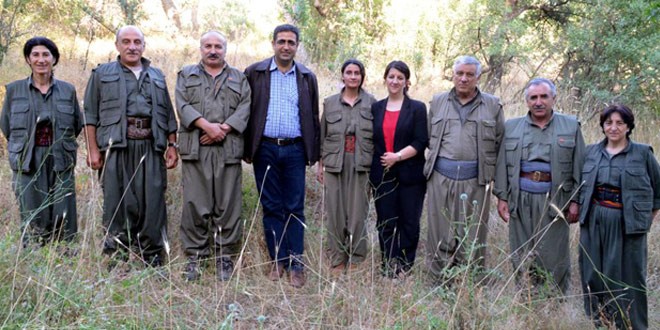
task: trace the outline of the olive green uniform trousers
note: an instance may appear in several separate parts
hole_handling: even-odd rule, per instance
[[[514,268],[520,281],[526,273],[532,286],[548,284],[552,286],[556,285],[561,292],[565,294],[569,286],[570,278],[569,223],[559,217],[555,219],[549,215],[549,199],[546,194],[536,194],[520,190],[519,195],[518,207],[515,212],[511,213],[509,221],[509,236],[511,255]],[[551,277],[555,282],[548,281]]]
[[[648,318],[646,276],[644,271],[647,267],[647,233],[625,234],[623,226],[623,211],[592,204],[588,223],[580,228],[580,249],[579,259],[583,289],[586,294],[584,298],[584,304],[587,315],[597,319],[602,315],[613,318],[619,328],[647,329]]]
[[[477,178],[459,181],[448,178],[437,172],[431,176],[427,186],[428,218],[434,221],[428,220],[428,242],[432,244],[426,247],[430,257],[429,264],[429,269],[436,276],[440,276],[443,268],[458,265],[473,265],[485,267],[486,251],[486,243],[490,205],[490,196],[486,196],[486,187],[479,184]],[[460,198],[464,194],[465,199]]]
[[[54,165],[54,159],[49,146],[35,146],[32,161],[36,170],[28,172],[13,171],[13,189],[19,203],[22,232],[26,233],[23,239],[24,243],[37,240],[43,244],[47,241],[60,239],[69,240],[73,238],[77,231],[77,218],[74,167],[61,171],[53,171]]]
[[[366,224],[369,208],[369,185],[368,181],[369,173],[365,171],[356,171],[354,164],[354,154],[346,152],[344,155],[343,168],[340,173],[324,172],[325,194],[325,208],[326,212],[329,255],[333,267],[345,263],[359,263],[365,260],[368,248],[368,239],[366,233]]]
[[[227,256],[236,254],[240,252],[240,243],[242,235],[243,223],[240,219],[242,203],[242,169],[240,163],[225,163],[223,146],[199,146],[199,161],[186,160],[182,161],[183,201],[180,237],[185,254],[191,256],[206,257],[214,253],[218,256]],[[214,247],[214,251],[210,251],[210,247]]]
[[[134,140],[128,139],[126,148],[108,150],[104,168],[101,172],[104,196],[103,223],[107,231],[104,243],[104,253],[111,254],[118,250],[124,250],[131,246],[137,247],[137,253],[145,260],[157,255],[162,251],[166,237],[167,229],[166,207],[164,194],[167,184],[166,169],[163,154],[154,150],[152,141],[148,139],[142,140]]]

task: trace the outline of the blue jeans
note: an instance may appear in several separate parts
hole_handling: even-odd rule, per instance
[[[285,146],[281,146],[268,142],[261,142],[253,161],[256,183],[263,209],[263,217],[264,233],[271,260],[282,262],[287,266],[302,267],[301,259],[304,248],[304,222],[305,172],[306,163],[303,143],[300,142]]]

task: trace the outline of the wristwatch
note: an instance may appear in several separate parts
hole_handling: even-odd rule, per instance
[[[401,161],[402,159],[402,154],[400,151],[395,154],[398,156],[398,161]]]
[[[168,142],[168,147],[172,147],[177,148],[180,146],[175,142]]]

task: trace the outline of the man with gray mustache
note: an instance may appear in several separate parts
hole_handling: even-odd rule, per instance
[[[241,164],[244,143],[243,136],[250,114],[250,87],[243,73],[226,63],[227,38],[218,31],[210,31],[203,34],[200,41],[201,63],[185,66],[178,74],[175,97],[177,111],[180,120],[179,137],[182,166],[183,199],[180,235],[184,251],[188,258],[184,276],[189,282],[200,279],[200,261],[211,257],[215,259],[216,278],[222,281],[229,280],[234,270],[233,257],[239,252],[242,235],[241,208],[242,203],[241,188],[242,169]]]
[[[88,151],[87,165],[100,172],[104,195],[103,208],[103,225],[106,230],[103,253],[113,257],[110,266],[119,260],[127,260],[130,247],[147,265],[162,266],[162,254],[166,241],[167,217],[164,192],[167,186],[166,167],[170,169],[176,167],[178,160],[176,145],[176,120],[163,72],[152,66],[150,61],[142,56],[146,46],[143,32],[135,26],[124,26],[117,31],[115,44],[119,55],[116,61],[100,65],[94,69],[87,85],[84,104]]]
[[[508,222],[511,258],[518,282],[539,289],[546,287],[566,294],[570,280],[569,223],[577,223],[579,211],[578,197],[585,146],[579,122],[575,117],[556,112],[554,108],[557,93],[555,85],[546,78],[534,78],[525,87],[525,99],[529,110],[527,115],[509,120],[505,123],[505,132],[497,160],[495,185],[493,192],[498,199],[497,211],[504,222]]]

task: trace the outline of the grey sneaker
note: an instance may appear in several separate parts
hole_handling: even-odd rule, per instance
[[[190,256],[186,265],[184,273],[184,277],[186,281],[196,281],[200,279],[201,275],[201,273],[199,269],[199,260],[197,256]]]
[[[216,260],[216,275],[218,280],[222,281],[226,281],[230,279],[234,270],[234,266],[233,262],[229,256],[222,256]]]

